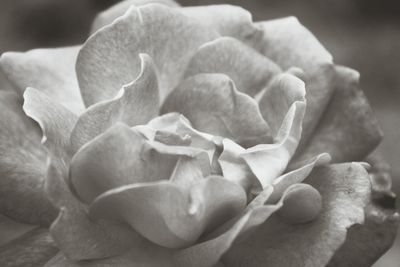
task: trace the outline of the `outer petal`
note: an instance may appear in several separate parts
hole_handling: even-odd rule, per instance
[[[166,181],[162,182],[128,185],[108,191],[98,197],[90,207],[90,215],[96,219],[103,218],[123,221],[129,223],[134,229],[153,242],[168,248],[177,248],[186,247],[194,243],[204,231],[212,229],[231,218],[243,210],[246,204],[246,196],[242,188],[220,177],[208,177],[195,183],[190,187],[182,187],[178,184],[171,183]]]
[[[354,163],[333,165],[316,169],[306,181],[312,185],[321,193],[323,200],[322,212],[317,220],[307,224],[295,225],[287,224],[277,216],[272,217],[256,231],[243,242],[238,244],[226,254],[223,261],[229,266],[261,266],[267,262],[269,266],[325,266],[339,247],[345,241],[347,229],[352,225],[364,222],[364,209],[370,197],[370,183],[368,174],[362,165]]]
[[[125,0],[112,6],[112,7],[98,14],[93,23],[91,31],[93,33],[103,27],[112,23],[116,19],[124,14],[132,5],[139,6],[152,3],[157,3],[166,5],[172,7],[178,7],[179,5],[175,1],[171,0]]]
[[[40,126],[42,130],[42,142],[48,150],[57,160],[60,168],[64,168],[69,165],[70,158],[69,153],[70,135],[77,120],[77,116],[62,105],[57,103],[48,96],[36,89],[32,88],[27,88],[24,94],[24,103],[23,108],[26,114],[37,122]]]
[[[83,145],[102,133],[116,123],[121,122],[131,126],[142,124],[146,124],[149,120],[158,115],[159,105],[159,97],[156,71],[151,58],[145,54],[140,54],[141,62],[141,72],[137,78],[129,84],[124,86],[118,95],[113,99],[100,102],[90,107],[85,113],[81,115],[71,135],[71,148],[74,153]]]
[[[204,25],[209,28],[215,29],[219,32],[221,36],[230,36],[243,42],[250,45],[257,46],[263,33],[253,22],[251,13],[239,6],[225,5],[209,5],[207,6],[203,6],[185,7],[181,9],[184,14],[190,17],[198,20]]]
[[[280,72],[280,68],[273,62],[250,47],[231,37],[222,37],[201,46],[191,60],[185,73],[185,77],[189,77],[196,74],[203,73],[222,73],[227,75],[233,80],[239,91],[243,92],[251,96],[255,95],[268,84],[272,77]]]
[[[84,108],[83,103],[81,98],[74,68],[77,55],[80,47],[70,47],[51,49],[37,49],[29,51],[25,53],[13,52],[4,53],[1,57],[0,62],[0,67],[9,80],[21,95],[27,87],[31,87],[38,88],[57,102],[62,104],[71,111],[78,114],[82,112]]]
[[[76,68],[80,87],[85,104],[89,106],[97,102],[114,97],[121,87],[135,79],[140,71],[139,53],[147,53],[153,58],[155,65],[159,67],[161,101],[179,83],[190,59],[200,45],[219,36],[216,32],[201,25],[201,23],[182,14],[179,10],[161,5],[150,4],[137,8],[131,7],[126,14],[116,20],[110,25],[101,29],[89,38],[82,48],[78,56]]]
[[[43,186],[45,175],[46,150],[40,144],[41,135],[40,128],[22,112],[22,103],[19,97],[13,92],[0,92],[0,103],[1,107],[0,127],[0,209],[2,213],[18,221],[35,224],[47,225],[53,220],[56,215],[56,211],[52,206],[44,194]]]
[[[65,178],[66,174],[65,170],[60,169],[51,161],[49,161],[46,183],[46,190],[49,197],[53,202],[54,205],[61,209],[58,217],[53,223],[50,228],[50,232],[58,247],[69,258],[73,260],[82,260],[103,258],[118,255],[142,242],[142,238],[133,231],[127,227],[114,222],[104,221],[93,222],[89,218],[85,208],[72,194],[66,183]]]
[[[285,18],[257,23],[264,32],[264,37],[262,43],[262,53],[276,62],[282,69],[286,70],[292,67],[298,67],[304,70],[305,74],[303,78],[306,84],[307,96],[307,109],[304,122],[304,128],[301,147],[308,138],[309,138],[318,122],[320,117],[328,103],[334,90],[332,82],[334,72],[333,68],[332,57],[311,33],[293,17]]]
[[[168,96],[162,108],[163,113],[176,111],[181,113],[187,117],[193,124],[194,128],[209,133],[230,138],[239,143],[249,145],[255,143],[266,142],[270,141],[269,131],[269,127],[262,117],[256,102],[249,96],[237,91],[233,82],[226,75],[220,74],[198,74],[187,79]]]
[[[346,67],[336,66],[335,92],[331,101],[315,132],[303,150],[299,151],[297,157],[293,159],[293,167],[298,165],[299,162],[322,152],[328,152],[332,157],[333,162],[344,162],[352,160],[361,160],[377,147],[382,138],[382,133],[375,117],[368,102],[359,86],[359,74],[355,71]]]

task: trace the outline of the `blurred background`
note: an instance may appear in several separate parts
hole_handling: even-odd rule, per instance
[[[305,1],[287,0],[208,1],[204,0],[180,0],[181,5],[198,5],[224,3],[240,5],[251,12],[255,21],[293,15],[299,18],[302,23],[315,34],[322,43],[332,54],[337,64],[347,65],[361,72],[361,84],[377,115],[385,135],[382,145],[378,148],[393,168],[393,182],[394,190],[400,196],[400,2],[396,0],[309,0]],[[0,53],[7,51],[23,51],[37,47],[49,47],[81,43],[86,39],[90,26],[91,21],[98,12],[119,1],[117,0],[0,0]],[[398,237],[396,244],[389,252],[376,263],[374,267],[392,267],[400,266],[400,237]]]

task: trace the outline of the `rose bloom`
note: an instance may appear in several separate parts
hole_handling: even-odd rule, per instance
[[[1,91],[1,212],[18,221],[50,227],[50,234],[60,251],[45,266],[326,266],[365,266],[373,263],[391,244],[398,219],[391,206],[394,197],[390,191],[390,178],[385,167],[360,163],[380,142],[382,134],[358,83],[359,75],[355,70],[333,64],[332,57],[307,29],[292,17],[253,23],[251,15],[241,7],[222,5],[183,8],[171,1],[135,1],[122,2],[103,12],[94,20],[91,37],[81,46],[34,50],[23,53],[4,53],[1,58],[1,70],[15,91]]]

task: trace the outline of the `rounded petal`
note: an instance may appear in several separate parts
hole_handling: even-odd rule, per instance
[[[221,74],[198,74],[187,79],[167,97],[162,108],[162,113],[177,111],[186,116],[196,129],[215,135],[227,137],[239,143],[244,143],[248,145],[253,143],[266,142],[270,141],[269,131],[269,127],[262,117],[257,104],[254,99],[244,94],[237,91],[233,82],[228,76]]]
[[[73,47],[69,47],[50,49],[36,49],[24,53],[16,52],[10,52],[2,54],[0,61],[0,67],[11,83],[18,91],[22,95],[27,87],[32,87],[40,89],[44,93],[48,95],[57,102],[62,104],[71,111],[77,114],[82,112],[84,108],[77,81],[75,71],[75,63],[80,47],[77,46]]]
[[[185,77],[189,77],[201,73],[223,73],[230,77],[238,88],[238,90],[251,96],[255,95],[268,84],[272,77],[280,72],[280,68],[273,62],[250,47],[231,37],[222,37],[201,46],[191,60],[186,70]]]
[[[220,224],[238,214],[246,206],[246,197],[242,188],[219,177],[208,177],[192,185],[190,191],[182,190],[180,186],[169,182],[160,182],[123,186],[106,192],[98,197],[90,207],[91,217],[97,219],[109,219],[118,220],[129,223],[134,229],[153,242],[168,248],[177,248],[189,246],[195,242],[203,232]]]
[[[132,82],[124,86],[118,95],[113,99],[100,102],[88,108],[79,118],[71,134],[71,150],[74,153],[83,145],[96,137],[118,122],[122,122],[130,126],[145,124],[158,114],[159,108],[159,97],[156,70],[152,60],[147,54],[140,54],[141,64],[141,72],[137,78]]]
[[[164,5],[150,4],[138,8],[132,7],[122,16],[117,19],[110,25],[103,28],[90,37],[79,52],[76,68],[82,95],[86,106],[114,97],[121,87],[135,79],[140,71],[139,53],[146,53],[155,61],[160,79],[160,92],[161,102],[170,91],[180,82],[189,61],[199,46],[219,36],[214,30],[205,27],[199,22],[184,15],[177,9],[168,7]]]

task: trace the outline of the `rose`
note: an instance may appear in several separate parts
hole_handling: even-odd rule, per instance
[[[36,178],[46,177],[46,190],[53,204],[62,210],[50,230],[62,253],[47,264],[59,266],[71,260],[75,264],[98,264],[162,266],[210,266],[218,263],[230,266],[295,265],[318,266],[340,262],[346,236],[346,229],[364,220],[364,208],[369,201],[370,183],[363,165],[357,163],[328,165],[327,151],[335,162],[362,160],[380,141],[380,132],[357,85],[358,74],[353,70],[333,65],[330,54],[293,18],[253,24],[248,13],[238,7],[218,6],[177,9],[169,0],[161,3],[173,6],[153,5],[127,9],[133,1],[126,1],[97,17],[93,27],[95,32],[82,47],[36,50],[23,54],[4,54],[1,63],[2,69],[17,90],[24,94],[24,112],[41,126],[45,148],[37,146],[38,127],[25,117],[14,94],[4,92],[2,101],[10,115],[3,118],[4,124],[11,118],[17,120],[15,132],[37,131],[28,136],[3,137],[4,151],[12,152],[15,162],[3,161],[1,166],[8,171],[6,178],[19,179],[26,185],[29,172]],[[31,202],[14,211],[15,203],[4,203],[3,209],[10,217],[44,223],[53,220],[54,210],[43,196],[42,191],[18,187],[17,191]],[[384,220],[379,225],[390,225],[396,216],[391,213],[375,216],[378,206],[368,206],[366,227],[361,229],[371,235],[370,225],[379,217]],[[375,260],[391,241],[390,237],[370,251],[370,262]],[[73,68],[75,61],[79,85],[84,102],[88,108],[84,112]],[[319,252],[310,251],[311,246],[318,246]],[[47,156],[47,167],[42,165]],[[157,117],[160,105],[162,115]],[[315,165],[319,167],[310,175]],[[317,124],[325,109],[321,122]]]

